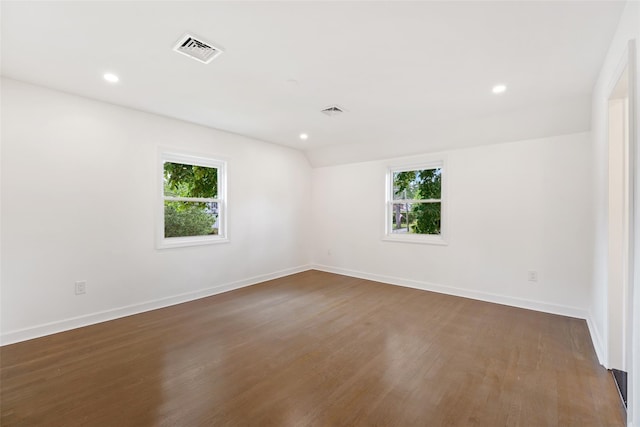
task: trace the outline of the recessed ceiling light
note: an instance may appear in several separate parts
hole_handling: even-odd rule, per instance
[[[498,84],[500,85],[496,85],[492,88],[492,92],[495,94],[505,93],[503,92],[505,92],[507,88],[506,85],[502,84]]]
[[[110,73],[105,73],[103,76],[103,78],[107,81],[111,83],[116,83],[119,81],[119,77],[117,75]]]
[[[307,140],[309,136],[305,133],[301,133],[299,136],[300,139],[303,140]]]

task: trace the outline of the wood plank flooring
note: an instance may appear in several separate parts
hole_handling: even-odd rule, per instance
[[[585,321],[314,271],[309,271],[212,297],[0,348],[1,426],[472,426],[624,426],[622,408],[610,374],[597,363]]]

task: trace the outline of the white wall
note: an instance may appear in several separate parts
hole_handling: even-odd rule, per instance
[[[383,241],[386,167],[398,159],[313,169],[313,210],[315,229],[313,261],[322,269],[390,282],[581,317],[585,316],[589,301],[591,247],[593,243],[590,186],[591,163],[589,133],[569,135],[446,152],[449,206],[448,246],[436,246]],[[439,157],[426,155],[405,158],[411,164]],[[527,270],[538,270],[539,280],[536,284],[527,281]]]
[[[311,182],[310,166],[302,154],[294,150],[191,124],[61,93],[7,79],[2,79],[2,270],[1,327],[3,344],[202,296],[299,270],[307,264]],[[154,230],[158,168],[157,155],[159,145],[212,156],[224,156],[228,161],[228,244],[159,250],[155,249]],[[87,295],[74,296],[75,280],[87,280]]]

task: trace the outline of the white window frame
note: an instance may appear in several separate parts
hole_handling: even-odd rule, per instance
[[[447,227],[448,223],[447,212],[447,180],[448,182],[446,163],[445,158],[440,160],[425,162],[414,164],[406,164],[387,167],[386,180],[385,215],[384,235],[382,240],[386,241],[438,245],[447,245]],[[393,200],[393,173],[437,168],[441,168],[441,198],[437,200],[422,201],[421,203],[431,203],[439,201],[441,208],[441,214],[440,235],[435,235],[428,234],[392,233],[393,208],[394,203],[409,202],[403,199]],[[413,198],[410,202],[414,203]]]
[[[229,242],[227,231],[227,215],[226,172],[227,168],[226,161],[210,158],[204,156],[162,151],[159,156],[158,169],[159,182],[158,203],[158,215],[156,237],[156,247],[160,249],[213,244]],[[164,238],[164,200],[200,202],[218,202],[218,235],[174,237]],[[165,162],[193,165],[212,168],[216,168],[218,172],[217,187],[217,198],[193,198],[164,196],[164,166]]]

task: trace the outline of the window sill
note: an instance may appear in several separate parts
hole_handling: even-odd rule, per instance
[[[433,245],[445,246],[449,243],[443,239],[442,236],[430,235],[392,235],[386,234],[382,239],[383,241],[405,243],[407,243]]]
[[[157,245],[157,249],[168,249],[172,248],[207,245],[224,243],[228,243],[229,239],[225,237],[213,236],[203,236],[199,237],[184,237],[164,238],[159,241]]]

